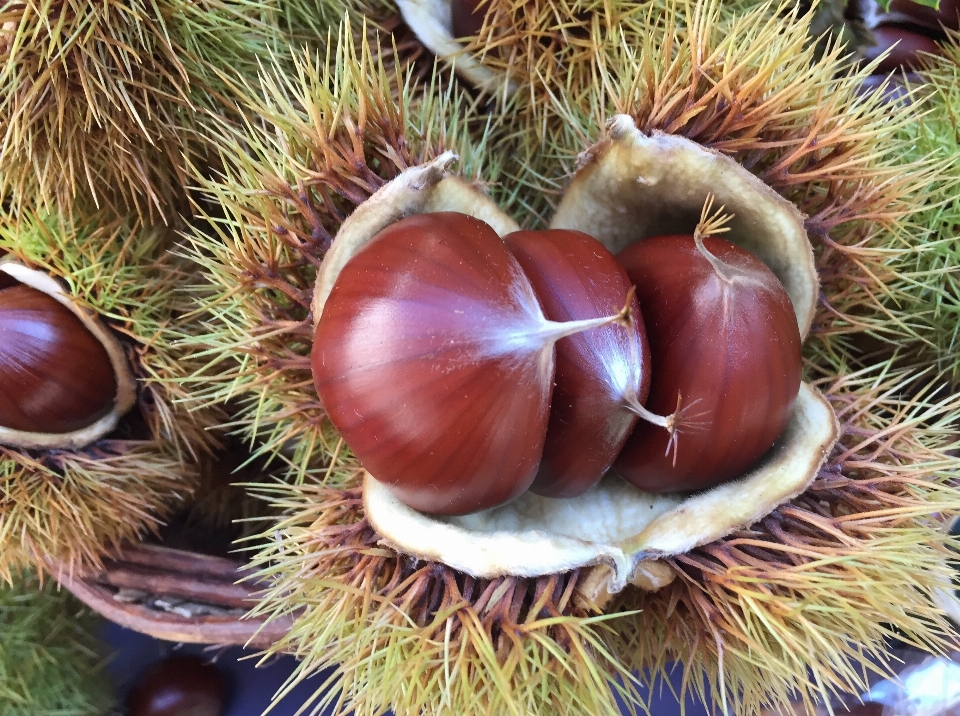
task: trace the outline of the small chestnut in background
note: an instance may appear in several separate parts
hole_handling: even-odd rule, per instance
[[[176,655],[167,658],[148,668],[139,678],[126,698],[126,716],[221,716],[225,709],[228,692],[226,679],[217,667],[196,656]]]
[[[694,236],[649,237],[627,248],[617,256],[636,287],[650,345],[652,368],[652,386],[647,408],[661,414],[675,409],[679,393],[683,406],[675,448],[668,454],[671,437],[664,430],[640,421],[614,464],[617,472],[634,485],[650,492],[704,489],[744,473],[768,451],[789,423],[800,387],[801,371],[801,342],[796,315],[786,290],[768,267],[756,257],[727,240]]]
[[[52,297],[36,289],[10,280],[0,275],[0,328],[0,426],[18,431],[42,433],[66,433],[86,427],[111,411],[117,395],[117,378],[106,349],[72,312]]]
[[[572,497],[581,494],[598,482],[613,462],[640,416],[666,422],[658,416],[650,416],[643,407],[650,388],[650,359],[643,319],[635,296],[631,302],[632,321],[629,329],[615,323],[570,336],[557,341],[556,380],[542,462],[530,491],[548,497]],[[564,321],[601,317],[608,314],[631,290],[631,281],[612,253],[591,235],[571,230],[516,231],[503,238],[530,280],[549,320]]]
[[[864,52],[865,60],[872,61],[888,50],[889,54],[879,64],[874,72],[884,74],[901,69],[920,69],[923,63],[922,54],[937,55],[941,54],[940,45],[933,39],[908,27],[890,24],[883,24],[871,29],[876,43]]]

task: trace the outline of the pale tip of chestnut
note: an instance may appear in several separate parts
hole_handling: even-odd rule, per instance
[[[21,430],[0,426],[0,445],[30,449],[76,449],[81,448],[105,436],[115,428],[121,418],[135,406],[137,395],[137,385],[124,350],[116,336],[89,310],[77,304],[54,278],[44,272],[33,269],[17,262],[9,256],[0,261],[0,274],[7,284],[12,282],[38,291],[55,300],[73,314],[102,346],[113,369],[116,385],[116,392],[111,409],[88,425],[66,432],[46,432]]]

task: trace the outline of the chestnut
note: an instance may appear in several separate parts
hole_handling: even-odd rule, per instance
[[[558,324],[545,319],[531,285],[495,230],[477,218],[453,212],[417,214],[388,225],[344,265],[322,307],[311,356],[314,381],[328,417],[366,469],[412,508],[434,514],[465,514],[502,504],[527,491],[536,474],[544,443],[554,378],[554,343],[562,337],[616,320],[620,315]]]
[[[117,391],[117,383],[113,367],[105,348],[71,311],[53,298],[36,289],[21,284],[0,289],[0,426],[19,431],[30,432],[67,433],[90,425],[111,411]]]
[[[909,105],[915,101],[915,97],[910,92],[911,87],[919,84],[924,81],[919,74],[914,72],[895,72],[887,75],[879,74],[871,74],[864,78],[857,89],[859,95],[871,95],[882,87],[882,101],[893,104],[901,103]]]
[[[152,666],[142,675],[129,693],[126,700],[126,716],[222,716],[227,698],[227,681],[217,667],[196,656],[176,655],[165,659]]]
[[[97,316],[80,306],[51,275],[26,267],[8,256],[0,262],[0,445],[25,448],[71,449],[85,446],[109,433],[136,402],[136,383],[122,345]]]
[[[908,0],[891,0],[887,11],[886,16],[895,21],[914,24],[936,32],[942,32],[944,28],[955,31],[960,30],[960,6],[956,0],[940,0],[937,8],[932,7]]]
[[[650,356],[639,306],[634,296],[631,302],[632,322],[631,331],[619,325],[609,325],[563,338],[556,345],[556,378],[542,462],[530,491],[543,496],[572,497],[581,494],[597,482],[610,467],[636,423],[650,388]],[[627,275],[612,253],[593,237],[580,231],[555,229],[540,231],[520,231],[505,235],[504,240],[530,280],[549,320],[564,321],[604,316],[632,287]]]
[[[617,473],[639,488],[653,492],[703,489],[743,474],[771,448],[791,418],[801,379],[801,342],[796,316],[787,293],[772,271],[754,255],[724,239],[695,236],[650,237],[625,249],[617,257],[636,286],[650,345],[653,381],[647,407],[654,412],[670,412],[681,395],[685,411],[674,452],[668,456],[670,435],[640,421],[614,464]]]
[[[901,69],[918,69],[922,67],[922,54],[941,55],[940,45],[929,37],[904,26],[891,24],[882,24],[872,29],[875,44],[864,52],[865,60],[872,61],[888,50],[889,54],[878,64],[875,72],[884,74]]]

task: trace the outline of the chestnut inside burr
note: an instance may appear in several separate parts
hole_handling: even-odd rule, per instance
[[[518,231],[501,239],[488,224],[458,212],[416,214],[388,225],[342,267],[322,309],[311,356],[315,382],[328,416],[366,468],[409,506],[434,515],[461,515],[505,504],[529,489],[549,497],[573,497],[595,485],[611,465],[631,484],[650,493],[707,489],[751,470],[780,436],[791,418],[800,385],[800,334],[790,298],[772,271],[750,252],[722,239],[678,235],[645,239],[623,251],[618,260],[591,236],[573,230]],[[630,326],[607,325],[612,304],[627,295]],[[639,289],[639,306],[632,296],[631,283]],[[642,405],[652,385],[649,410]]]
[[[542,456],[554,379],[555,343],[567,336],[623,319],[628,310],[561,322],[546,319],[531,284],[494,229],[476,218],[453,211],[412,215],[387,226],[343,267],[322,309],[311,358],[315,384],[327,414],[366,469],[387,485],[408,505],[431,514],[458,515],[504,504],[528,490]],[[625,284],[618,299],[627,302],[633,297]]]
[[[410,506],[389,484],[379,481],[376,469],[355,449],[364,471],[364,513],[379,536],[379,543],[418,559],[437,561],[475,577],[538,576],[588,567],[589,594],[610,596],[632,582],[646,589],[664,585],[641,586],[639,566],[713,541],[762,518],[778,505],[803,492],[817,475],[839,433],[832,406],[814,389],[801,383],[787,427],[761,459],[734,480],[697,492],[652,493],[638,489],[611,473],[573,500],[544,497],[529,490],[508,503],[467,514],[436,516]],[[662,218],[683,221],[688,232],[704,223],[704,201],[711,196],[735,217],[730,223],[730,239],[768,265],[789,294],[789,323],[801,334],[808,330],[816,307],[818,284],[811,246],[797,209],[728,157],[675,137],[641,135],[628,115],[612,119],[606,138],[584,155],[585,162],[566,191],[550,228],[578,230],[595,237],[610,251],[662,231]],[[442,211],[460,211],[488,222],[502,238],[520,228],[473,184],[445,173],[448,155],[407,170],[379,190],[344,222],[321,266],[313,299],[314,319],[321,324],[343,268],[400,218]],[[476,451],[448,426],[444,436],[468,457]],[[377,389],[389,390],[408,381],[408,373],[401,370],[392,379],[372,382]],[[506,420],[507,430],[519,431],[516,420]],[[517,391],[516,386],[490,388],[484,390]],[[410,400],[416,400],[422,391],[410,390]]]
[[[103,345],[73,313],[55,299],[36,289],[20,284],[7,276],[0,286],[0,427],[32,433],[67,433],[85,428],[109,413],[113,408],[117,393],[117,378],[109,357]]]
[[[783,432],[792,415],[801,380],[800,337],[790,299],[773,273],[756,257],[733,244],[718,238],[706,238],[700,244],[694,236],[665,236],[644,240],[624,250],[618,257],[638,289],[638,297],[645,316],[652,360],[652,385],[648,408],[656,413],[673,410],[680,395],[684,405],[673,455],[667,434],[641,421],[632,433],[614,466],[620,475],[641,489],[652,492],[703,489],[745,473],[766,453]]]
[[[630,329],[615,324],[567,337],[557,342],[556,380],[543,456],[532,491],[540,495],[554,497],[574,497],[596,484],[612,464],[638,419],[630,405],[644,405],[650,388],[650,358],[640,306],[634,297],[631,302],[632,321]],[[530,280],[549,320],[564,321],[605,316],[631,289],[630,279],[611,253],[594,238],[581,232],[568,230],[518,231],[503,238]]]
[[[221,716],[225,708],[228,695],[228,685],[226,679],[217,667],[196,656],[186,655],[174,655],[149,668],[138,680],[126,699],[127,716]]]

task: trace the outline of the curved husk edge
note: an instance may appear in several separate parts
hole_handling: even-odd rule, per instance
[[[471,85],[479,90],[508,97],[517,89],[505,74],[494,70],[484,65],[471,53],[467,51],[467,46],[453,35],[451,4],[450,0],[397,0],[397,4],[405,21],[414,32],[422,44],[442,60],[451,64],[456,72]]]
[[[8,258],[0,260],[0,270],[25,285],[38,290],[51,297],[70,310],[97,339],[107,352],[117,381],[117,390],[114,400],[114,405],[110,412],[88,426],[68,433],[59,434],[18,431],[0,426],[0,444],[24,448],[47,448],[70,449],[83,447],[104,436],[115,428],[119,419],[133,407],[136,401],[136,382],[131,370],[124,350],[118,339],[103,324],[96,315],[74,302],[59,283],[47,274],[27,267]]]
[[[608,124],[606,137],[582,154],[583,163],[568,186],[550,224],[551,228],[580,230],[595,237],[614,253],[639,240],[658,235],[693,233],[709,195],[732,216],[724,237],[761,258],[780,280],[792,300],[802,338],[808,334],[816,306],[819,287],[812,249],[803,223],[804,217],[797,208],[729,157],[681,137],[655,132],[648,136],[639,131],[629,115],[615,115]]]

